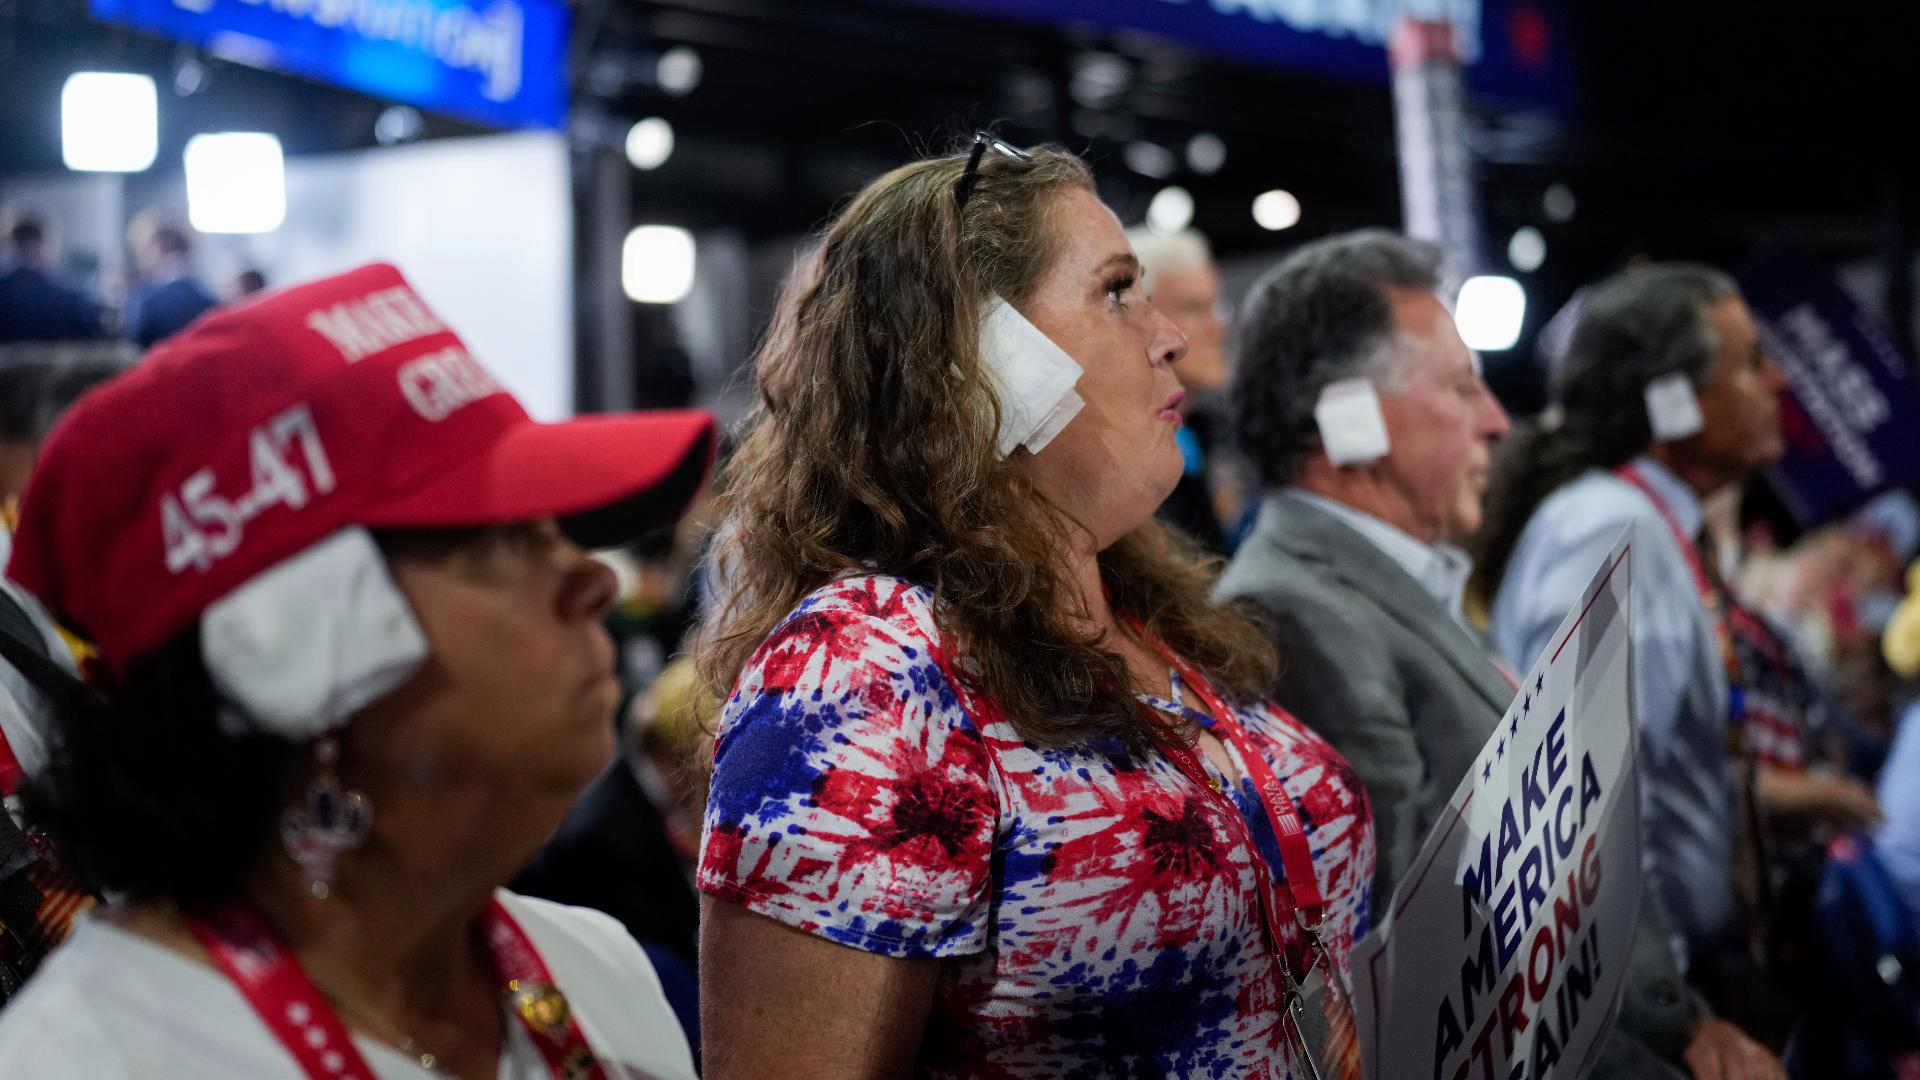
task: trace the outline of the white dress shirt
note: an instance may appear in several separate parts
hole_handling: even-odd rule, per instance
[[[1280,497],[1292,498],[1325,512],[1359,533],[1403,569],[1461,625],[1479,635],[1464,616],[1463,597],[1472,566],[1465,553],[1447,544],[1427,544],[1373,515],[1303,488],[1291,487],[1280,491]]]

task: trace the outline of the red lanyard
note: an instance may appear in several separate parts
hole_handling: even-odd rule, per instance
[[[1284,888],[1291,905],[1281,904],[1281,892],[1250,834],[1246,836],[1263,899],[1268,929],[1277,950],[1285,950],[1279,913],[1289,905],[1309,942],[1306,960],[1299,969],[1302,978],[1310,972],[1321,945],[1318,936],[1327,908],[1314,868],[1310,845],[1296,807],[1263,754],[1201,673],[1145,632],[1136,621],[1127,620],[1136,633],[1149,640],[1214,716],[1214,731],[1234,745],[1253,782],[1257,802],[1261,803],[1278,842],[1285,872]],[[1192,749],[1172,739],[1162,741],[1162,749],[1195,784],[1231,801],[1218,782],[1209,776]],[[1234,820],[1244,822],[1237,806],[1232,806]],[[1338,972],[1328,971],[1326,978],[1339,978]]]
[[[1650,501],[1670,530],[1691,571],[1703,605],[1713,626],[1721,656],[1730,684],[1738,685],[1743,677],[1735,649],[1728,611],[1728,598],[1709,575],[1692,538],[1686,534],[1674,513],[1633,464],[1627,464],[1616,469],[1615,475],[1636,488]]]
[[[343,1023],[299,964],[253,907],[239,901],[224,906],[205,919],[187,918],[189,928],[311,1080],[375,1080],[376,1074],[362,1057]],[[605,1080],[605,1076],[547,969],[521,927],[496,899],[488,911],[485,926],[486,940],[500,984],[556,1080]]]

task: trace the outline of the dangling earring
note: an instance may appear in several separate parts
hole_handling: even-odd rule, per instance
[[[373,815],[371,804],[362,792],[342,789],[334,770],[339,748],[333,736],[323,736],[314,742],[314,756],[317,769],[300,802],[286,810],[281,819],[281,838],[288,855],[303,868],[308,878],[310,891],[315,898],[324,900],[330,895],[339,856],[363,845],[370,831]]]

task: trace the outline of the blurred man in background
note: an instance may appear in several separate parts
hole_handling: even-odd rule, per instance
[[[1441,298],[1438,249],[1386,231],[1370,230],[1328,238],[1300,249],[1260,280],[1248,296],[1236,340],[1232,400],[1235,439],[1270,493],[1218,587],[1221,597],[1258,603],[1287,662],[1276,696],[1279,702],[1341,750],[1367,788],[1380,843],[1373,902],[1382,911],[1514,697],[1515,687],[1461,607],[1471,563],[1454,544],[1480,527],[1491,448],[1510,427]],[[1685,984],[1656,911],[1647,905],[1632,945],[1620,1020],[1592,1075],[1610,1080],[1676,1077],[1700,1030],[1698,1003]],[[1386,437],[1368,446],[1321,402],[1356,395],[1376,411]]]
[[[1220,491],[1209,471],[1218,439],[1215,420],[1207,400],[1225,388],[1228,377],[1226,345],[1228,327],[1220,278],[1204,236],[1187,229],[1163,235],[1141,227],[1128,232],[1128,238],[1142,267],[1143,289],[1152,303],[1186,335],[1189,353],[1173,369],[1187,395],[1181,406],[1186,423],[1176,435],[1186,463],[1178,485],[1162,506],[1159,516],[1218,553],[1227,551],[1227,537],[1221,521],[1233,521],[1238,507],[1220,505],[1239,501],[1230,492]]]
[[[1342,750],[1368,787],[1380,843],[1374,902],[1383,907],[1515,692],[1460,612],[1469,561],[1450,541],[1477,526],[1491,446],[1509,427],[1438,295],[1439,250],[1382,230],[1335,236],[1300,249],[1260,280],[1249,294],[1236,347],[1232,404],[1237,447],[1257,469],[1268,496],[1220,586],[1223,596],[1252,598],[1267,612],[1287,662],[1279,700]],[[1377,401],[1389,444],[1377,458],[1339,463],[1341,434],[1316,421],[1316,403],[1329,386],[1359,384]]]
[[[217,304],[216,298],[192,276],[191,241],[183,228],[150,215],[137,217],[128,234],[141,281],[128,300],[123,317],[123,334],[143,350],[183,329]]]
[[[53,267],[52,244],[47,225],[38,217],[23,214],[12,221],[7,231],[9,251],[0,271],[0,344],[19,342],[54,342],[97,338],[102,332],[99,306],[80,291],[59,281]]]
[[[1777,398],[1787,382],[1768,357],[1733,279],[1706,267],[1675,264],[1622,273],[1592,291],[1551,381],[1549,413],[1509,441],[1496,464],[1475,566],[1477,596],[1491,598],[1492,639],[1510,661],[1538,656],[1622,530],[1634,529],[1633,651],[1648,895],[1673,928],[1675,956],[1714,1006],[1752,1035],[1781,1046],[1790,1034],[1792,1007],[1780,1000],[1763,956],[1770,902],[1750,747],[1741,747],[1745,681],[1732,620],[1735,608],[1710,552],[1704,551],[1704,498],[1750,478],[1783,451]],[[1779,1064],[1728,1029],[1703,1056],[1735,1076],[1778,1075]]]

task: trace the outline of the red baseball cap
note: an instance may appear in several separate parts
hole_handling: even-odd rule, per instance
[[[376,264],[215,312],[153,350],[138,366],[87,395],[66,414],[48,438],[25,493],[7,573],[96,645],[114,670],[186,628],[213,602],[265,569],[348,526],[458,528],[558,517],[570,536],[590,548],[618,543],[679,517],[699,489],[714,454],[714,420],[702,411],[668,411],[586,417],[559,424],[539,424],[481,367],[391,265]]]

